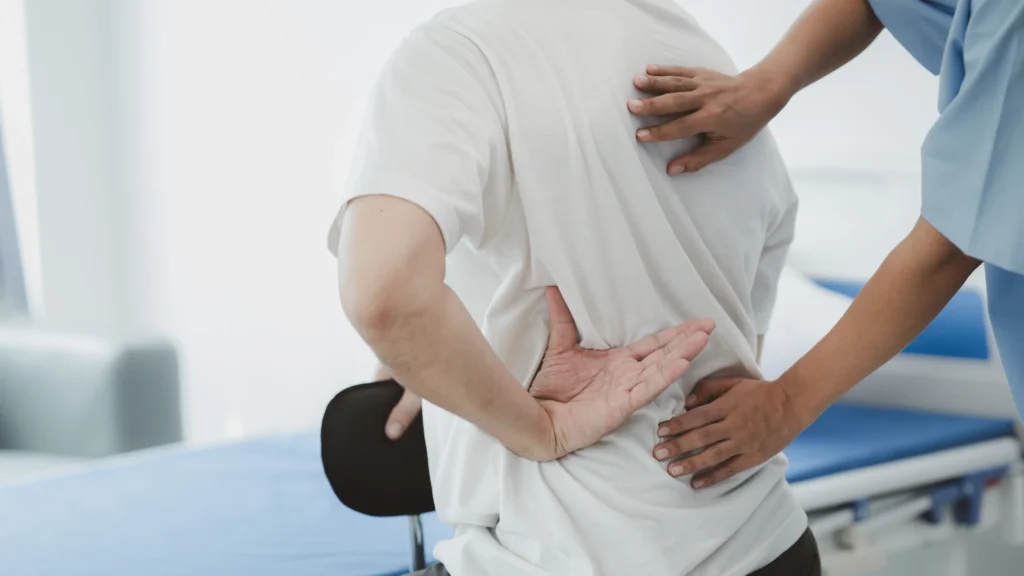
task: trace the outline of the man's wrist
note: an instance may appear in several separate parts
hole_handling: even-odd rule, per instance
[[[499,439],[507,448],[518,456],[528,460],[542,462],[556,459],[561,456],[550,414],[534,399],[536,410],[532,410],[526,416],[523,423],[514,427],[516,430],[505,439]]]

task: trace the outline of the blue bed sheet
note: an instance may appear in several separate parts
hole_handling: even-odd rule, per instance
[[[1014,425],[1012,420],[973,417],[906,410],[848,405],[833,405],[784,451],[791,461],[786,478],[793,483],[856,469],[1013,435]]]
[[[364,516],[344,508],[330,489],[320,464],[318,435],[313,433],[252,441],[205,449],[153,454],[122,464],[0,489],[0,573],[4,576],[65,576],[74,574],[112,576],[282,576],[356,576],[403,573],[408,556],[408,524],[404,518],[383,519]],[[451,531],[435,520],[426,522],[427,549]]]
[[[966,288],[959,291],[930,325],[905,349],[903,353],[937,356],[962,359],[987,360],[990,356],[985,306],[979,291],[970,288]],[[855,297],[863,286],[864,282],[816,279],[816,283],[825,288],[850,297]]]
[[[367,517],[350,511],[338,502],[327,483],[320,464],[317,433],[269,438],[197,450],[159,451],[111,465],[31,483],[0,488],[0,573],[4,576],[40,576],[78,574],[113,576],[221,576],[228,575],[361,576],[405,573],[408,555],[407,524],[405,518],[385,519]],[[835,406],[787,450],[791,460],[789,479],[796,482],[828,474],[1011,434],[1012,422],[850,406]],[[428,550],[453,532],[430,514],[424,520]]]

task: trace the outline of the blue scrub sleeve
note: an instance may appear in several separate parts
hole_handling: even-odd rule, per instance
[[[951,24],[957,5],[957,0],[869,0],[872,9],[886,28],[907,51],[921,64],[933,74],[938,75],[942,66],[943,53],[949,34]]]
[[[942,66],[940,117],[927,136],[922,151],[923,175],[922,216],[967,254],[1013,273],[1024,274],[1024,114],[1024,2],[996,0],[962,0],[953,23]]]

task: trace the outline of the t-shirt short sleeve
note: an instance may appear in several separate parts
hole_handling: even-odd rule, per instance
[[[930,131],[922,148],[922,216],[952,242],[969,255],[1018,274],[1024,273],[1024,154],[1024,3],[993,0],[977,0],[958,10],[944,60],[940,84],[940,117]]]
[[[779,281],[791,245],[794,237],[798,204],[794,196],[776,224],[769,233],[758,264],[752,286],[751,299],[757,335],[763,335],[767,332],[776,301]]]
[[[483,238],[487,205],[499,205],[511,181],[500,92],[490,66],[479,48],[467,37],[433,22],[413,31],[386,64],[374,88],[345,185],[344,203],[331,228],[328,247],[336,252],[345,208],[350,200],[364,195],[389,195],[412,202],[432,216],[439,228],[449,254],[463,238],[475,245]]]

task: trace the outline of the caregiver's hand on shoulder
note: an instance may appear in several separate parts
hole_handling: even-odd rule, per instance
[[[623,347],[604,350],[590,350],[579,347],[576,325],[558,289],[548,288],[549,328],[548,346],[539,369],[531,384],[530,391],[551,418],[553,439],[550,458],[557,458],[592,444],[622,425],[631,414],[650,403],[688,370],[691,361],[704,349],[715,326],[712,319],[704,319],[688,321]]]
[[[648,98],[631,100],[626,104],[633,114],[648,116],[683,115],[665,123],[639,130],[636,137],[642,142],[655,142],[682,139],[703,133],[705,140],[697,148],[673,160],[668,166],[669,174],[697,171],[712,163],[723,159],[753,139],[779,112],[793,95],[794,88],[783,82],[778,76],[751,69],[735,77],[706,69],[669,66],[649,66],[645,73],[634,77],[634,85],[641,90],[659,95]]]
[[[691,481],[693,488],[706,488],[763,463],[782,451],[806,426],[809,420],[800,415],[785,389],[779,383],[745,378],[718,378],[700,381],[686,402],[687,412],[660,424],[658,433],[664,440],[654,448],[655,459],[666,461],[677,460],[669,464],[668,473],[676,477],[695,474]]]

